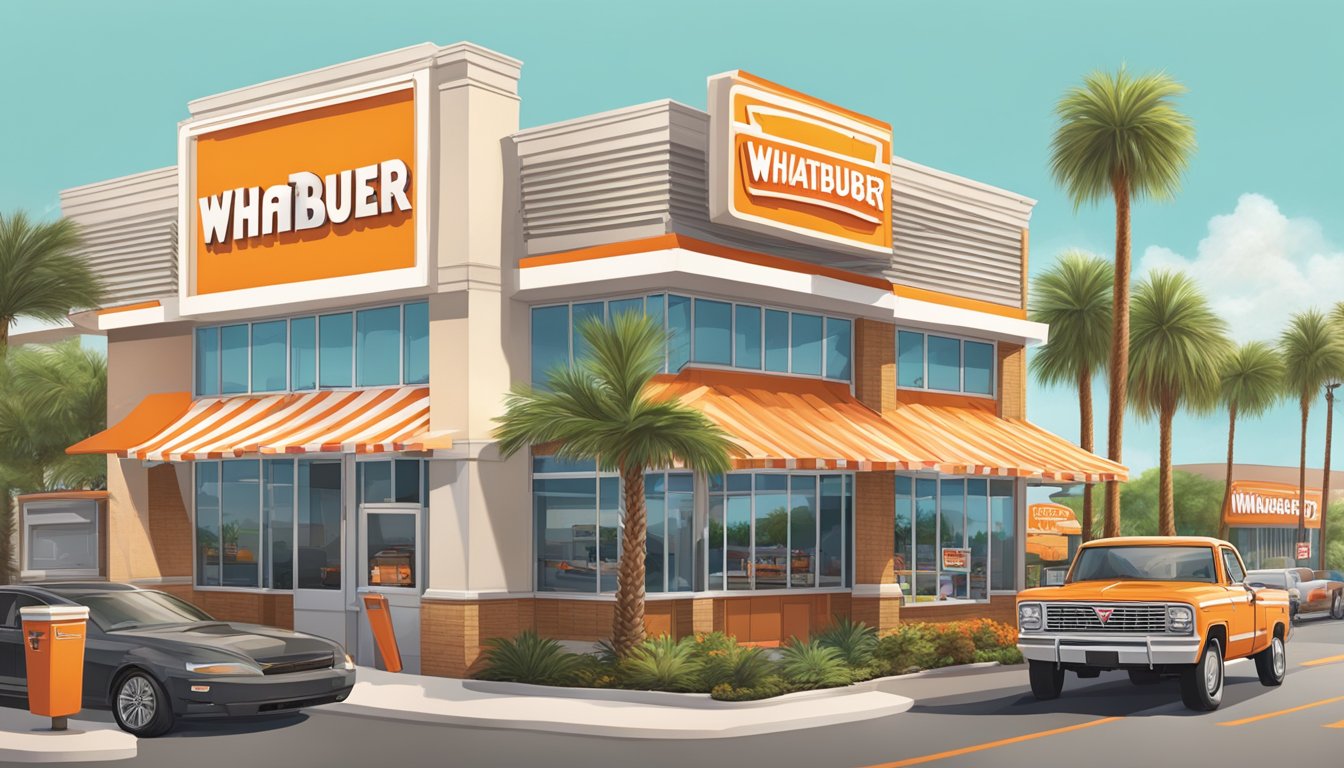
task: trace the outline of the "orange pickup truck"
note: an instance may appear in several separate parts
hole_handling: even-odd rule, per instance
[[[1018,595],[1018,646],[1029,663],[1031,690],[1042,701],[1060,696],[1066,670],[1084,678],[1095,678],[1107,670],[1126,670],[1134,684],[1151,684],[1166,676],[1180,677],[1182,698],[1188,709],[1210,711],[1220,706],[1224,684],[1224,661],[1252,657],[1262,685],[1280,686],[1286,671],[1286,644],[1290,623],[1288,593],[1282,589],[1254,588],[1245,583],[1246,570],[1237,550],[1227,541],[1201,537],[1122,537],[1090,541],[1080,547],[1063,585],[1026,590]]]

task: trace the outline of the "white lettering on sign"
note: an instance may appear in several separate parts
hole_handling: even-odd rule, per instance
[[[301,171],[290,175],[286,184],[238,188],[199,198],[200,221],[206,245],[256,237],[317,228],[327,223],[342,224],[351,218],[362,219],[412,209],[407,191],[410,179],[407,164],[396,158],[379,163],[326,175],[324,179],[311,172]]]
[[[1301,517],[1299,499],[1276,496],[1268,497],[1253,492],[1235,491],[1231,496],[1230,504],[1234,514],[1250,514]],[[1305,518],[1314,519],[1319,512],[1315,500],[1307,499]]]
[[[877,222],[879,218],[871,212],[839,201],[850,200],[878,213],[885,209],[887,181],[881,176],[864,171],[844,162],[821,160],[800,155],[783,148],[749,140],[745,143],[751,183],[782,187],[809,194],[793,199],[839,209],[868,221]],[[770,194],[766,190],[754,189],[757,194]],[[836,203],[825,198],[840,198]]]

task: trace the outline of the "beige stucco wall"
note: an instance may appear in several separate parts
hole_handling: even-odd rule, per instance
[[[146,395],[190,390],[192,386],[192,337],[190,328],[183,323],[112,331],[108,336],[108,423],[116,423],[132,411]],[[152,579],[162,577],[149,535],[148,470],[139,460],[128,460],[108,455],[108,575],[111,580]]]

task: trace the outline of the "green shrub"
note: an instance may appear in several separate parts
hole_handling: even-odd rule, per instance
[[[566,685],[574,682],[584,661],[580,655],[566,652],[556,640],[540,637],[532,630],[525,630],[515,638],[492,638],[486,642],[487,647],[483,654],[485,667],[476,675],[479,679],[504,682],[514,682],[547,685]]]
[[[934,639],[934,653],[936,657],[933,666],[939,667],[971,663],[975,660],[976,646],[967,628],[949,624],[937,626]]]
[[[718,686],[726,684],[733,688],[756,688],[774,673],[774,666],[764,649],[743,647],[734,644],[727,648],[708,651],[704,658],[702,672],[703,688],[711,690]]]
[[[597,650],[595,655],[603,664],[613,665],[618,662],[619,657],[611,641],[606,639],[601,639],[597,644]]]
[[[777,676],[771,676],[762,680],[755,687],[735,687],[727,683],[722,683],[714,687],[711,691],[711,698],[726,701],[749,701],[769,698],[792,692],[796,689]]]
[[[847,617],[837,617],[834,623],[824,631],[818,634],[815,639],[823,646],[835,649],[849,666],[853,668],[865,667],[872,663],[878,642],[876,630],[861,622],[856,622]]]
[[[840,653],[836,649],[822,645],[816,641],[803,643],[795,638],[783,648],[779,664],[779,668],[785,680],[801,688],[818,688],[839,686],[851,683],[853,678]]]
[[[928,668],[935,662],[933,635],[928,625],[917,623],[901,624],[896,630],[880,638],[874,653],[878,660],[887,664],[893,674],[904,674],[913,668],[922,669]]]
[[[731,651],[739,647],[735,638],[722,632],[712,632],[708,633],[696,633],[692,640],[695,653],[702,658],[707,658]]]
[[[1005,648],[987,650],[977,650],[975,653],[975,662],[985,662],[996,661],[1004,665],[1020,664],[1025,661],[1019,649],[1015,647]]]
[[[700,690],[703,661],[696,655],[693,638],[684,638],[679,642],[666,635],[644,641],[616,666],[622,681],[629,688],[680,692]]]

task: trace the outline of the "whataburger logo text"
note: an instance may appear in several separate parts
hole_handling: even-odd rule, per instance
[[[755,197],[772,197],[821,206],[846,213],[873,224],[880,223],[888,196],[887,179],[857,164],[817,152],[785,145],[762,136],[746,138],[742,141],[748,191]]]
[[[200,221],[206,245],[297,231],[316,229],[327,224],[341,224],[353,218],[366,219],[400,211],[410,211],[412,206],[408,195],[409,173],[406,163],[398,158],[322,176],[304,170],[290,174],[287,182],[263,188],[259,186],[237,188],[199,198]]]
[[[1301,517],[1299,499],[1295,497],[1267,496],[1259,492],[1234,490],[1229,500],[1232,515],[1247,515],[1280,516],[1296,518]],[[1318,505],[1315,500],[1309,498],[1306,502],[1306,519],[1315,519],[1319,513]]]

